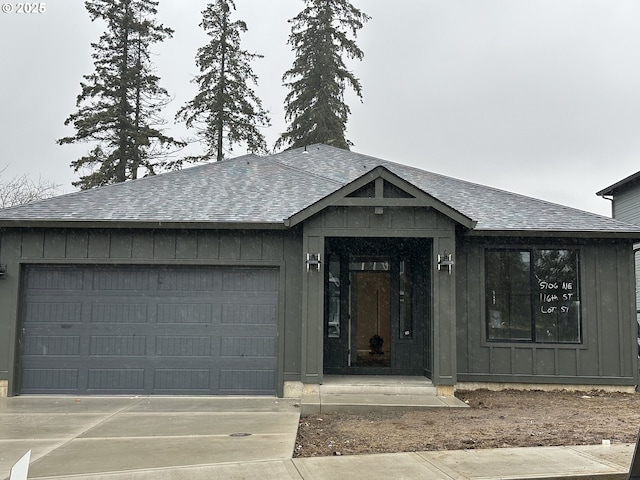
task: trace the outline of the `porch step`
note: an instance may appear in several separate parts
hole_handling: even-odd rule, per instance
[[[322,394],[373,394],[396,395],[436,395],[437,389],[427,377],[401,376],[350,376],[325,375],[323,384],[319,385],[319,389]]]
[[[438,396],[436,387],[425,377],[386,376],[325,376],[322,385],[310,386],[302,397],[301,406],[301,414],[306,415],[321,413],[361,413],[367,411],[409,410],[431,408],[447,408],[468,407],[465,403],[452,396]]]

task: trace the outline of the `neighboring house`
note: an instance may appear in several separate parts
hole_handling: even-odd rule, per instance
[[[615,219],[640,226],[640,171],[630,176],[598,192],[596,194],[612,201],[612,215]],[[636,244],[634,248],[636,285],[636,305],[640,307],[640,292],[638,288],[640,284],[640,244]],[[638,344],[640,349],[640,309],[636,316],[639,326]]]
[[[640,228],[612,219],[328,146],[315,145],[263,157],[252,155],[76,193],[0,211],[0,262],[6,271],[0,280],[0,380],[9,395],[26,393],[93,394],[247,394],[286,395],[306,384],[322,383],[324,374],[415,375],[429,377],[443,395],[458,387],[490,383],[612,386],[632,390],[638,382],[632,245],[640,238]]]

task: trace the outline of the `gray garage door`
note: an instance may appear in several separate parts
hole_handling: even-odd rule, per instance
[[[277,269],[242,268],[156,267],[67,267],[31,266],[26,268],[19,381],[21,393],[100,394],[169,394],[272,395],[276,392],[278,277]]]

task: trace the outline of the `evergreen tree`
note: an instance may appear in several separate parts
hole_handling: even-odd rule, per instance
[[[176,115],[176,119],[185,120],[187,128],[197,127],[197,140],[204,144],[206,150],[203,155],[188,157],[187,161],[208,161],[212,159],[219,161],[224,158],[224,149],[231,151],[234,144],[245,143],[249,152],[260,153],[267,153],[266,141],[259,128],[269,126],[270,120],[260,100],[249,84],[257,85],[257,77],[253,72],[250,61],[264,56],[241,49],[240,34],[247,31],[246,23],[240,20],[232,21],[231,14],[236,8],[233,0],[214,0],[202,13],[203,18],[200,25],[210,38],[210,42],[197,50],[196,63],[201,73],[192,80],[200,86],[197,95],[183,106]]]
[[[172,36],[173,30],[157,23],[154,18],[157,12],[158,0],[86,0],[85,5],[92,21],[101,20],[106,23],[106,29],[97,43],[92,43],[95,72],[85,76],[76,103],[78,110],[66,119],[65,125],[72,124],[76,130],[75,135],[58,139],[59,144],[90,142],[95,145],[88,154],[70,163],[75,171],[89,172],[72,184],[83,189],[135,179],[141,167],[145,174],[154,174],[157,168],[167,164],[164,160],[170,149],[183,144],[164,134],[158,127],[164,123],[158,114],[170,99],[166,90],[159,86],[159,77],[154,74],[154,66],[150,58],[150,46]]]
[[[348,0],[305,0],[306,8],[290,21],[292,25],[288,43],[296,53],[292,68],[285,72],[283,80],[290,90],[285,100],[285,118],[290,124],[287,131],[281,135],[276,144],[276,148],[283,147],[295,148],[315,143],[322,143],[345,149],[353,145],[345,136],[346,125],[350,109],[344,101],[344,92],[347,85],[351,87],[358,97],[362,98],[362,89],[359,79],[346,68],[342,56],[343,52],[348,58],[362,60],[363,53],[355,42],[357,32],[370,17],[351,5]]]

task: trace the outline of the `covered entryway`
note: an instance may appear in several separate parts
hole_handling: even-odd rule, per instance
[[[431,249],[429,241],[422,239],[396,239],[388,238],[374,239],[330,238],[327,242],[326,257],[328,261],[325,284],[325,330],[323,367],[326,374],[366,374],[424,375],[426,369],[425,360],[428,356],[428,261]]]
[[[278,318],[278,270],[265,268],[214,267],[96,266],[25,266],[19,368],[19,393],[76,394],[171,394],[276,395]]]

